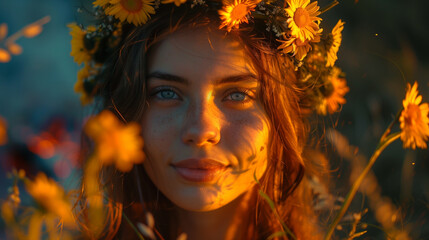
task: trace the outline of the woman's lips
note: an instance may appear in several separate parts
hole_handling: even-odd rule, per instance
[[[202,183],[207,183],[212,182],[218,179],[221,174],[226,170],[228,166],[221,162],[210,159],[186,159],[174,164],[173,162],[172,166],[181,177],[186,180],[191,182]]]

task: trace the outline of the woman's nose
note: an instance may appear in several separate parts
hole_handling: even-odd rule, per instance
[[[213,145],[217,144],[220,140],[220,119],[218,110],[215,104],[211,104],[207,101],[202,101],[197,103],[190,105],[187,112],[186,120],[183,131],[182,139],[185,144],[199,146],[209,145]]]

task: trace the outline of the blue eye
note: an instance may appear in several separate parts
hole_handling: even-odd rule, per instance
[[[247,89],[232,89],[232,90],[228,92],[226,97],[223,99],[227,101],[238,102],[242,103],[250,101],[254,99],[254,93],[251,91]]]
[[[180,99],[180,98],[177,93],[173,90],[169,88],[163,88],[155,90],[153,94],[150,95],[155,97],[161,100],[173,100]]]
[[[234,101],[244,101],[246,99],[247,95],[245,93],[241,92],[235,92],[231,94],[230,95],[230,99]]]

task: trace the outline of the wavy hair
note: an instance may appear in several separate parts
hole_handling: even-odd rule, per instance
[[[295,85],[297,77],[293,64],[289,56],[279,55],[275,46],[275,37],[265,30],[264,23],[256,23],[252,25],[244,26],[228,33],[242,43],[257,72],[261,87],[260,97],[271,126],[268,166],[259,184],[260,189],[272,199],[280,219],[278,219],[263,197],[258,194],[253,194],[251,219],[245,239],[265,239],[275,232],[282,231],[282,221],[298,239],[320,239],[317,217],[312,208],[312,196],[304,177],[309,164],[302,157],[308,131],[300,107],[300,99],[302,92]],[[124,36],[119,50],[112,55],[103,74],[106,83],[99,89],[99,109],[109,109],[125,122],[140,121],[147,106],[147,95],[146,76],[147,56],[153,46],[174,32],[186,28],[195,28],[199,27],[216,28],[219,24],[217,12],[208,10],[204,13],[200,10],[162,5],[157,11],[157,15],[142,27],[124,26]],[[124,213],[132,223],[145,222],[145,212],[151,212],[155,218],[155,231],[159,238],[176,239],[178,234],[173,213],[173,204],[156,188],[147,175],[142,165],[136,165],[131,172],[122,173],[111,167],[104,167],[100,178],[109,200],[108,215],[103,233],[97,236],[92,235],[82,222],[87,235],[91,238],[116,239],[135,239],[136,237],[127,222],[122,220]],[[86,154],[90,151],[90,145],[86,143]]]

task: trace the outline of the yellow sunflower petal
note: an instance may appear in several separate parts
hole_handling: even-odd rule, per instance
[[[413,86],[407,85],[407,92],[404,100],[403,101],[403,106],[404,108],[399,119],[400,123],[401,133],[401,139],[403,142],[403,147],[415,149],[416,147],[421,148],[428,148],[426,143],[429,137],[429,104],[425,103],[421,104],[422,98],[419,94],[417,89],[418,85],[416,81]]]
[[[150,17],[150,14],[154,14],[155,10],[153,6],[154,4],[154,0],[111,0],[109,5],[105,10],[106,14],[111,15],[123,22],[126,20],[129,23],[131,23],[137,26],[141,25],[146,23]]]
[[[222,22],[219,28],[227,27],[228,32],[232,30],[232,28],[238,28],[240,24],[244,22],[248,23],[248,14],[252,12],[260,1],[261,0],[235,0],[231,3],[225,1],[222,9],[218,11],[220,18]]]
[[[317,35],[321,33],[322,29],[319,29],[319,23],[322,19],[316,16],[320,15],[319,6],[317,6],[317,1],[310,4],[310,0],[289,0],[288,3],[289,6],[285,10],[289,17],[287,21],[289,27],[291,31],[291,35],[299,39],[303,42],[306,40],[312,40]]]
[[[331,34],[333,41],[331,47],[328,49],[327,54],[327,61],[326,66],[329,67],[334,65],[337,59],[337,55],[339,48],[341,44],[342,39],[342,35],[341,33],[344,28],[344,22],[343,22],[340,20],[339,20],[333,29],[331,33]]]

